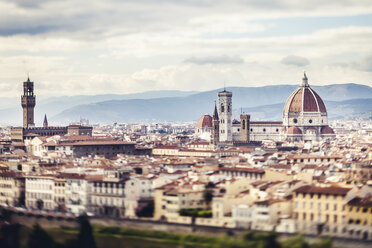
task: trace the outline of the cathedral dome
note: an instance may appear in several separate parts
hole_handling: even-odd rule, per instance
[[[322,134],[334,134],[334,132],[332,128],[328,126],[324,126],[323,128],[322,126],[321,133]]]
[[[287,131],[287,134],[294,135],[298,135],[302,134],[302,132],[298,127],[294,126],[290,127],[289,127]]]
[[[319,95],[312,89],[310,87],[305,73],[304,75],[303,81],[299,88],[294,91],[290,96],[287,101],[284,108],[284,114],[294,113],[309,112],[327,113],[325,105],[323,101]]]
[[[212,127],[212,117],[209,115],[203,115],[198,121],[196,125],[196,129],[197,128]]]

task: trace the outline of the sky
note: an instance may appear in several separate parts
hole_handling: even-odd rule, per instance
[[[35,83],[36,95],[47,97],[69,95],[124,94],[155,90],[204,91],[229,86],[259,86],[279,84],[299,84],[305,69],[311,85],[354,83],[372,86],[372,0],[311,0],[305,1],[289,0],[92,0],[0,0],[0,97],[20,97],[22,84],[28,74]]]

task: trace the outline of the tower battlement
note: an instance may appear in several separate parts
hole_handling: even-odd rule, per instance
[[[34,94],[34,83],[30,81],[29,77],[26,82],[23,83],[23,87],[24,91],[22,96],[21,97],[21,105],[23,109],[23,128],[27,128],[35,126],[34,119],[34,108],[36,104],[36,98]]]

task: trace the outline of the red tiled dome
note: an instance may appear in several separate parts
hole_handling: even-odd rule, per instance
[[[328,126],[324,126],[323,128],[322,126],[321,133],[322,134],[334,134],[334,132],[332,128]]]
[[[298,127],[292,126],[293,127],[289,127],[287,131],[287,134],[293,134],[291,135],[295,134],[294,135],[298,134],[302,134],[302,132]]]
[[[211,127],[212,127],[212,117],[209,115],[203,115],[198,121],[196,125],[196,128]]]
[[[310,87],[307,82],[307,78],[304,74],[303,84],[291,94],[286,103],[284,109],[284,113],[315,112],[327,113],[325,105],[323,101],[317,93],[312,89]]]

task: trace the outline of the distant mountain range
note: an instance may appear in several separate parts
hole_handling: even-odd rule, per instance
[[[36,122],[41,124],[44,113],[48,115],[51,124],[66,124],[78,120],[82,117],[87,118],[93,123],[134,122],[169,121],[195,121],[203,114],[212,113],[219,89],[205,92],[159,91],[146,92],[137,94],[84,96],[50,98],[37,102],[36,109]],[[234,115],[236,119],[242,111],[251,114],[251,120],[281,120],[284,103],[289,96],[298,86],[294,85],[276,85],[274,86],[252,87],[230,87],[226,89],[233,92],[233,101]],[[372,88],[366,85],[350,84],[337,84],[325,86],[312,86],[312,88],[325,100],[330,119],[372,118]],[[21,124],[21,109],[19,101],[17,106],[10,108],[0,109],[1,123]]]

